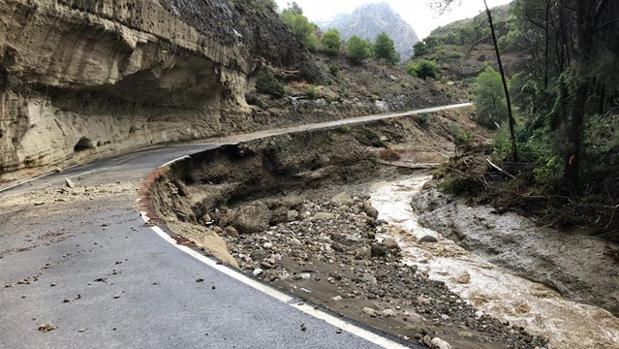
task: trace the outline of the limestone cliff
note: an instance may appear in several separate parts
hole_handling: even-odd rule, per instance
[[[320,73],[305,52],[278,20],[276,14],[258,1],[226,0],[0,0],[0,176],[10,171],[43,167],[70,160],[74,162],[154,144],[201,137],[235,131],[252,125],[247,119],[250,111],[244,99],[248,76],[262,63],[296,69],[308,80],[320,80]]]

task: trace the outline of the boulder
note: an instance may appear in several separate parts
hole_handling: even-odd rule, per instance
[[[387,238],[382,241],[382,245],[388,249],[392,250],[399,249],[399,246],[397,242],[392,238]]]
[[[387,254],[387,250],[384,246],[377,244],[373,244],[371,247],[371,256],[374,257],[385,257]]]
[[[236,216],[231,224],[234,227],[242,234],[250,234],[260,232],[269,229],[272,213],[266,204],[260,201],[256,201],[252,203],[244,206],[237,210]]]
[[[370,201],[368,200],[363,203],[363,209],[366,214],[370,217],[376,219],[378,218],[379,214],[378,210],[375,209],[372,205]]]
[[[418,242],[423,243],[437,243],[438,241],[438,240],[435,236],[429,235],[424,235],[423,237],[418,240]]]
[[[349,207],[353,206],[355,202],[352,198],[348,193],[343,192],[333,197],[332,202],[333,202],[339,206],[345,206]]]
[[[450,344],[438,337],[434,337],[431,341],[430,343],[432,348],[439,349],[450,349],[452,348]]]

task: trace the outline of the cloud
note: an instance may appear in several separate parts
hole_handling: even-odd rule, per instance
[[[428,0],[327,0],[297,0],[296,2],[302,7],[306,15],[313,21],[327,20],[338,14],[351,12],[356,8],[364,4],[380,2],[384,2],[388,3],[401,15],[403,19],[410,23],[421,38],[426,37],[433,29],[457,20],[472,17],[480,13],[484,9],[483,0],[463,0],[459,6],[455,7],[449,12],[440,16],[428,6]],[[488,0],[489,6],[497,6],[511,2],[511,0]],[[288,0],[277,0],[279,7],[284,8],[287,6]]]

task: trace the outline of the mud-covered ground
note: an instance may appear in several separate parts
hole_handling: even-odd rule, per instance
[[[480,315],[475,309],[445,287],[444,283],[430,280],[427,274],[403,263],[397,241],[377,237],[388,228],[375,218],[377,213],[364,194],[364,185],[346,186],[347,192],[336,193],[342,187],[336,187],[280,197],[263,199],[245,205],[232,214],[229,209],[219,210],[206,224],[225,239],[231,254],[238,262],[241,269],[254,276],[286,289],[314,303],[323,305],[347,317],[370,325],[380,330],[431,346],[443,340],[458,348],[541,348],[546,344],[543,339],[530,336],[522,329],[486,315]],[[242,234],[234,226],[241,227],[238,216],[252,209],[254,219],[265,219],[262,223],[270,228],[256,233]],[[237,218],[227,221],[236,214]]]

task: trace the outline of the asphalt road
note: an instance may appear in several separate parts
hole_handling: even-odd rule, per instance
[[[156,168],[176,158],[216,147],[220,144],[247,140],[265,136],[306,130],[470,106],[466,104],[411,112],[380,115],[253,133],[193,144],[159,147],[95,162],[29,182],[0,192],[0,348],[348,348],[355,349],[389,347],[375,344],[351,332],[339,331],[337,327],[297,309],[215,269],[173,246],[147,227],[138,212],[137,189],[145,177]],[[62,192],[66,178],[71,178],[83,195],[73,196],[70,191]],[[52,331],[44,331],[46,325],[51,325]]]

